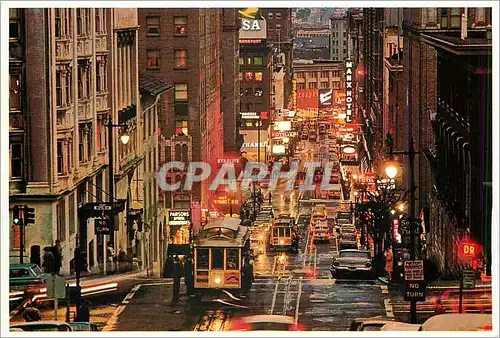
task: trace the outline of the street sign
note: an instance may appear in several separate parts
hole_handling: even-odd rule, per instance
[[[471,270],[463,270],[463,276],[462,287],[465,289],[474,289],[475,287],[475,271]]]
[[[66,298],[65,278],[57,275],[49,275],[47,278],[47,286],[46,288],[47,298],[51,298],[64,299]]]
[[[107,203],[99,203],[101,204],[94,205],[93,208],[95,210],[104,211],[108,211],[112,210],[112,205]]]
[[[405,283],[404,300],[409,301],[413,300],[414,301],[425,301],[426,287],[426,282],[424,281],[406,281]]]
[[[111,229],[111,225],[110,224],[109,219],[105,218],[96,218],[95,221],[95,230],[96,234],[113,235],[113,229]]]
[[[423,281],[424,279],[424,267],[423,260],[412,260],[414,261],[409,260],[404,262],[404,272],[405,280],[408,281]]]

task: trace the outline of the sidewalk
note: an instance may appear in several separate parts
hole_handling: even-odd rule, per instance
[[[118,281],[131,278],[147,278],[147,270],[141,271],[131,271],[123,273],[112,274],[108,275],[87,273],[83,275],[81,275],[80,280],[80,285],[93,284],[98,284],[101,282],[105,282]],[[66,280],[66,282],[72,283],[76,283],[76,279],[74,275],[68,276],[63,276]]]
[[[427,288],[430,289],[440,290],[441,289],[459,289],[460,280],[437,280],[427,283]],[[404,288],[404,281],[398,281],[394,283],[389,283],[386,277],[378,277],[379,281],[395,288]],[[491,283],[485,282],[481,282],[480,280],[476,280],[475,288],[490,288],[492,287]]]

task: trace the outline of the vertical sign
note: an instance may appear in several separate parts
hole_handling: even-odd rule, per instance
[[[318,108],[331,108],[333,103],[333,89],[319,89],[319,93],[318,97],[319,99],[318,104]]]
[[[353,94],[352,90],[353,86],[352,71],[353,65],[352,61],[346,61],[346,82],[345,80],[346,88],[346,123],[350,123],[352,122]]]
[[[296,80],[292,80],[292,104],[291,109],[295,111],[297,107],[297,82]]]

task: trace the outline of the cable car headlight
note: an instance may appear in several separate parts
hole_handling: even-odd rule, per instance
[[[221,279],[219,278],[215,278],[214,282],[217,284],[220,284],[221,283]]]
[[[284,240],[280,240],[279,243],[280,245],[284,245],[284,243],[285,245]]]

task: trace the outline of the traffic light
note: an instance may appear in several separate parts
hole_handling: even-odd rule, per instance
[[[15,205],[13,209],[13,221],[15,225],[23,225],[23,210],[22,206],[16,205]]]
[[[26,207],[25,210],[25,224],[34,224],[35,222],[35,209],[31,207]]]

